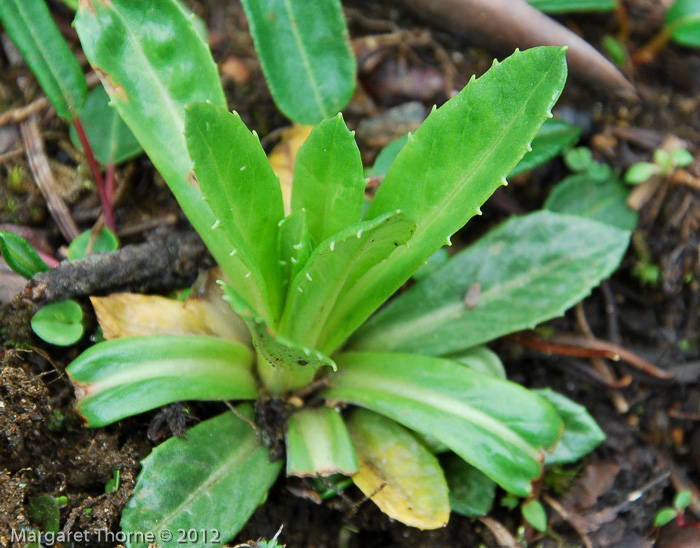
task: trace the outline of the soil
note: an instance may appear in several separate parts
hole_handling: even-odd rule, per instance
[[[698,529],[654,528],[656,510],[669,505],[676,490],[692,489],[689,522],[700,517],[700,348],[698,344],[700,179],[700,53],[669,44],[650,64],[629,71],[641,100],[632,104],[594,91],[585,82],[569,81],[554,113],[584,127],[580,144],[592,148],[595,159],[621,171],[637,161],[646,161],[670,137],[682,140],[695,157],[693,165],[649,191],[632,244],[620,269],[579,307],[549,325],[555,332],[591,331],[599,338],[616,343],[675,375],[669,382],[621,364],[611,364],[616,380],[630,374],[632,382],[623,388],[606,385],[587,360],[541,353],[502,339],[493,346],[505,360],[510,378],[532,388],[549,386],[587,407],[608,435],[607,440],[579,464],[549,471],[539,487],[549,518],[549,529],[542,535],[525,526],[519,512],[498,504],[487,519],[475,520],[453,515],[447,528],[424,532],[390,521],[352,488],[342,497],[318,505],[302,481],[279,481],[235,541],[272,537],[284,525],[280,541],[291,547],[453,547],[500,546],[577,547],[700,547]],[[130,496],[142,461],[156,444],[184,427],[179,407],[126,419],[108,428],[87,430],[73,411],[74,397],[64,369],[91,341],[63,350],[43,343],[33,335],[28,322],[36,305],[21,295],[11,298],[0,294],[5,303],[0,310],[0,476],[0,546],[11,546],[10,531],[31,526],[28,503],[41,494],[67,498],[60,508],[60,528],[65,531],[106,529],[117,532],[122,508]],[[493,54],[410,16],[399,3],[353,0],[343,2],[359,62],[361,84],[344,118],[356,133],[367,165],[387,142],[420,124],[430,105],[446,101],[449,92],[489,68]],[[239,3],[197,0],[189,3],[209,26],[213,51],[221,70],[229,102],[270,148],[277,130],[289,124],[274,106],[264,82]],[[35,247],[57,257],[64,243],[32,179],[24,154],[2,155],[23,147],[16,125],[0,126],[0,228],[23,232]],[[116,216],[124,244],[143,242],[153,232],[188,228],[175,202],[145,156],[120,167]],[[83,187],[80,157],[67,140],[67,126],[45,109],[40,112],[42,136],[64,196],[80,229],[89,228],[98,216],[96,193]],[[464,246],[508,215],[540,208],[552,185],[568,173],[559,159],[502,189],[484,206],[484,215],[455,238],[456,247]],[[617,35],[623,22],[628,23],[628,49],[637,49],[658,30],[663,13],[662,3],[649,0],[624,0],[627,20],[611,14],[579,14],[556,17],[599,49],[605,35]],[[0,57],[0,112],[24,105],[41,94],[27,67],[15,63],[7,49]],[[660,267],[658,284],[644,283],[633,273],[640,260]],[[62,29],[79,52],[66,7],[51,4]],[[189,415],[201,419],[217,410],[211,405],[188,405]],[[106,494],[104,486],[119,470],[119,488]],[[372,37],[388,35],[381,47]],[[12,278],[0,269],[0,281]]]

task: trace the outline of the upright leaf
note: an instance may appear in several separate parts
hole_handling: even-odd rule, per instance
[[[86,80],[78,62],[54,22],[44,0],[3,0],[0,4],[0,19],[8,35],[18,49],[36,77],[44,92],[60,117],[70,121],[78,114],[83,105],[87,91]]]
[[[366,323],[352,339],[351,346],[356,349],[389,350],[435,355],[454,353],[518,330],[535,327],[538,323],[560,315],[584,297],[619,265],[629,241],[629,232],[583,218],[542,211],[525,216],[513,218],[490,232],[476,243],[452,258],[445,266],[400,296]],[[481,288],[474,302],[467,302],[466,294],[476,283]]]
[[[312,132],[299,151],[295,163],[292,191],[292,211],[296,212],[306,208],[310,236],[317,242],[321,242],[351,225],[358,223],[360,219],[364,195],[365,182],[361,157],[353,135],[347,128],[341,115],[337,114],[334,118],[321,122]]]
[[[175,0],[151,0],[147,2],[134,2],[130,0],[112,0],[108,2],[87,0],[80,4],[75,23],[86,57],[97,70],[114,106],[170,187],[184,212],[220,265],[226,272],[243,270],[240,261],[228,255],[233,247],[222,231],[211,231],[216,219],[208,204],[203,201],[199,188],[188,179],[193,164],[186,147],[184,106],[192,102],[208,100],[219,107],[226,105],[216,66],[206,45],[196,31],[192,19]]]
[[[103,165],[114,164],[119,164],[139,154],[143,151],[135,136],[121,119],[115,108],[109,105],[109,97],[103,86],[98,86],[88,93],[80,118],[96,159]],[[75,126],[70,126],[70,139],[76,147],[82,148]]]
[[[90,426],[96,427],[173,402],[185,400],[211,400],[254,399],[257,395],[256,383],[252,373],[253,356],[249,348],[235,342],[201,336],[162,336],[123,338],[101,343],[90,348],[71,363],[67,370],[79,401],[75,409],[86,419]]]
[[[325,0],[318,2],[310,2],[303,0],[243,0],[243,6],[247,16],[257,53],[273,98],[281,111],[293,121],[302,124],[314,124],[331,117],[346,105],[352,96],[355,85],[356,61],[349,44],[347,29],[339,0]]]
[[[186,136],[188,148],[194,162],[194,171],[200,188],[217,219],[212,228],[224,232],[234,247],[228,253],[239,257],[248,270],[244,272],[239,269],[224,270],[233,285],[252,304],[273,323],[277,320],[282,303],[280,269],[277,246],[278,224],[284,216],[280,186],[256,135],[251,133],[237,114],[207,103],[197,103],[186,107]],[[240,288],[249,288],[249,278],[254,279],[256,292],[252,294]]]
[[[408,241],[415,230],[415,223],[405,215],[398,211],[347,228],[320,244],[312,254],[291,285],[284,312],[280,324],[280,332],[294,340],[324,350],[322,346],[317,346],[318,337],[333,306],[369,269],[383,261]]]
[[[282,289],[282,295],[287,296],[291,284],[299,272],[305,265],[315,246],[309,234],[305,210],[302,209],[284,218],[279,225],[279,257],[281,269]]]
[[[153,532],[160,548],[173,548],[181,546],[179,530],[198,532],[197,547],[220,546],[233,538],[245,524],[278,476],[282,466],[281,460],[270,463],[268,450],[259,443],[251,426],[229,411],[189,429],[186,438],[174,437],[157,447],[143,462],[143,467],[132,496],[123,511],[121,526],[124,532]],[[127,548],[147,548],[149,543],[132,541],[127,543]],[[249,418],[253,416],[250,406],[240,406],[238,411]]]
[[[318,407],[302,409],[292,414],[288,420],[288,426],[286,434],[287,458],[287,475],[305,477],[328,476],[338,473],[349,476],[358,472],[358,463],[348,431],[339,412],[329,407]]]
[[[477,373],[462,365],[443,359],[399,353],[347,353],[337,356],[338,370],[332,377],[332,386],[322,393],[325,397],[361,406],[381,414],[421,434],[430,436],[448,447],[508,491],[521,496],[530,495],[530,482],[540,476],[543,457],[538,448],[553,446],[560,437],[563,427],[562,421],[550,404],[519,385]]]
[[[565,48],[543,47],[516,53],[501,63],[497,63],[482,77],[469,83],[461,93],[432,113],[402,149],[391,166],[365,218],[372,219],[391,211],[401,210],[418,224],[409,247],[401,248],[388,260],[367,272],[334,308],[321,338],[324,348],[335,349],[417,269],[480,209],[481,205],[505,179],[521,158],[561,92],[566,78]]]
[[[348,428],[357,452],[360,468],[352,479],[364,494],[369,497],[386,515],[407,525],[423,529],[434,529],[445,526],[449,518],[450,509],[447,484],[438,460],[407,430],[395,422],[364,409],[358,409],[353,412],[348,421]]]
[[[11,269],[18,274],[28,279],[37,273],[49,270],[49,267],[41,258],[28,242],[21,237],[11,232],[0,231],[0,254]]]

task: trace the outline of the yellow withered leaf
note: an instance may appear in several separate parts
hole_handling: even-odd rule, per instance
[[[361,491],[372,499],[385,514],[407,525],[423,529],[435,529],[445,526],[449,519],[450,510],[447,484],[438,460],[406,429],[388,418],[364,409],[354,411],[347,423],[359,464],[359,472],[351,478]]]
[[[285,215],[289,215],[291,211],[291,198],[293,174],[295,159],[298,151],[310,134],[314,126],[302,125],[296,125],[283,132],[280,142],[276,145],[268,156],[268,158],[273,170],[279,177],[284,203]]]
[[[250,335],[243,322],[233,311],[229,304],[221,298],[223,294],[220,288],[215,282],[218,273],[213,271],[200,277],[193,287],[190,297],[184,302],[159,296],[128,293],[117,293],[104,297],[90,297],[105,339],[134,336],[167,335],[206,335],[250,344]]]

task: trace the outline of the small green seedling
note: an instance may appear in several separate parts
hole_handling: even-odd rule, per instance
[[[682,46],[690,48],[700,48],[700,0],[676,0],[666,12],[663,29],[645,45],[634,53],[633,60],[638,66],[653,61],[659,53],[671,40]]]
[[[544,533],[547,529],[547,516],[544,507],[540,501],[535,499],[533,499],[524,503],[521,508],[523,519],[538,531]]]
[[[655,150],[653,156],[653,163],[647,162],[640,162],[632,165],[625,174],[624,179],[628,184],[634,185],[642,183],[657,175],[670,177],[676,169],[689,166],[693,161],[691,153],[684,149],[681,148],[668,152],[662,149]]]
[[[672,507],[665,507],[660,509],[656,514],[654,521],[655,527],[662,527],[675,519],[678,527],[682,529],[691,527],[700,529],[700,523],[695,522],[687,523],[685,520],[685,511],[691,501],[691,492],[688,490],[684,490],[677,493],[674,499]]]
[[[67,300],[46,304],[35,313],[31,321],[31,326],[36,335],[45,341],[58,346],[69,346],[74,344],[82,338],[84,331],[82,310],[79,304],[73,300]]]
[[[89,230],[82,233],[69,245],[68,249],[67,258],[71,260],[81,259],[92,253],[99,253],[115,251],[119,248],[119,241],[116,235],[106,227],[102,227],[95,235]]]
[[[187,14],[173,0],[152,0],[145,18],[142,5],[126,0],[81,3],[75,23],[87,59],[112,86],[107,88],[113,104],[161,173],[219,265],[218,282],[198,286],[184,304],[155,296],[119,295],[93,300],[102,325],[139,323],[140,336],[116,337],[89,348],[67,368],[78,397],[77,410],[93,428],[175,402],[190,400],[241,402],[162,444],[145,459],[133,495],[124,509],[121,525],[125,532],[215,528],[225,543],[238,533],[283,470],[287,476],[349,478],[390,517],[424,530],[444,526],[450,515],[450,494],[442,459],[459,459],[476,475],[484,489],[461,497],[494,491],[496,485],[521,498],[532,495],[532,482],[542,475],[543,452],[561,444],[567,449],[565,459],[579,458],[599,442],[602,434],[584,409],[575,422],[560,401],[505,380],[500,360],[482,344],[504,334],[529,327],[563,313],[617,267],[629,240],[629,232],[584,218],[544,211],[509,220],[383,306],[479,209],[524,156],[562,90],[566,75],[565,49],[549,47],[518,52],[492,68],[427,118],[392,161],[371,203],[365,207],[365,177],[359,150],[341,115],[318,123],[297,155],[290,202],[284,203],[280,185],[255,134],[227,109],[216,66]],[[141,319],[146,309],[166,315],[157,326]],[[179,67],[197,66],[197,78]]]
[[[114,493],[118,491],[120,484],[120,470],[114,468],[112,476],[105,485],[105,493]]]
[[[285,548],[286,545],[281,545],[277,543],[277,541],[282,532],[283,526],[282,525],[272,539],[268,541],[263,539],[259,539],[256,541],[250,541],[241,544],[237,544],[234,548]]]

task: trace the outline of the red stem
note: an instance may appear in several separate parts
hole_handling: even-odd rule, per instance
[[[106,171],[105,188],[106,196],[108,197],[110,205],[110,210],[112,209],[114,193],[115,173],[115,165],[112,163],[108,163]],[[111,229],[115,232],[114,228]]]
[[[106,187],[98,164],[95,158],[92,150],[79,117],[76,117],[72,120],[82,145],[92,172],[102,206],[104,217],[104,222],[105,226],[116,233],[116,227],[113,216],[111,194]]]

